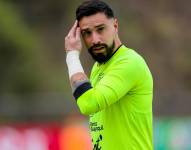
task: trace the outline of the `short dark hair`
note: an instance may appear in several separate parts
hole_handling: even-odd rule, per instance
[[[109,5],[104,2],[100,0],[88,0],[86,1],[85,1],[80,5],[79,6],[76,10],[76,18],[79,22],[84,16],[90,16],[100,12],[105,14],[107,17],[108,18],[114,18],[114,14],[113,11]]]

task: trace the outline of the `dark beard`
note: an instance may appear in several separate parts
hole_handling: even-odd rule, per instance
[[[94,60],[100,63],[104,63],[108,61],[112,56],[115,45],[114,40],[111,46],[109,46],[106,44],[96,44],[89,48],[88,51],[91,55]],[[99,55],[99,53],[95,55],[93,52],[93,49],[97,47],[104,47],[106,50],[106,55],[105,55],[101,53]]]

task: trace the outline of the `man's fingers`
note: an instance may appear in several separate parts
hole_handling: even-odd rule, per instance
[[[66,51],[73,50],[79,50],[79,52],[82,48],[82,45],[80,35],[81,37],[80,28],[79,26],[78,28],[78,23],[79,22],[75,21],[74,25],[73,25],[68,34],[65,38],[65,47]]]
[[[80,29],[81,28],[77,27],[76,32],[76,39],[79,39],[81,34]]]
[[[75,38],[77,25],[77,19],[74,24],[70,30],[68,34],[68,37],[74,36]]]

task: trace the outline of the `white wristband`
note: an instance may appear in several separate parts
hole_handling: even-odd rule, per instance
[[[79,56],[80,52],[77,50],[71,50],[73,51],[68,51],[66,57],[66,61],[68,68],[69,78],[73,77],[71,76],[79,72],[83,72],[84,74],[84,71],[80,61]]]

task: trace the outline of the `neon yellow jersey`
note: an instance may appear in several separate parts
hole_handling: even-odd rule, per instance
[[[152,76],[147,65],[142,57],[137,53],[133,50],[126,47],[123,44],[115,53],[111,58],[111,59],[104,64],[95,63],[92,70],[90,78],[91,84],[93,88],[90,89],[84,93],[77,99],[77,103],[82,113],[90,116],[90,120],[89,122],[93,145],[93,150],[153,150],[152,131],[152,105],[153,87],[153,83]]]

